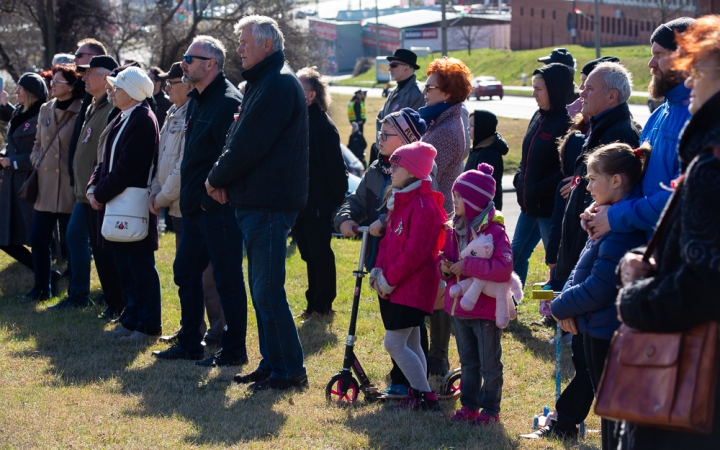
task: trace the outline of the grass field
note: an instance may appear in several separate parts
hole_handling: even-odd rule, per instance
[[[473,50],[469,56],[466,50],[449,52],[450,56],[460,59],[469,67],[474,76],[490,75],[496,77],[506,85],[521,85],[521,74],[526,73],[529,80],[534,70],[542,65],[536,61],[538,57],[547,56],[553,48],[549,47],[541,49],[512,51],[506,50],[479,49]],[[617,56],[633,75],[634,81],[634,91],[646,91],[651,77],[647,64],[650,58],[650,45],[636,45],[634,46],[608,47],[602,49],[602,56]],[[578,73],[585,63],[595,58],[595,49],[576,45],[565,46],[577,61],[577,69]],[[370,86],[376,84],[374,65],[370,70],[358,76],[337,82],[337,84],[355,86]],[[434,53],[426,57],[418,59],[418,64],[421,68],[417,73],[419,81],[424,81],[426,68],[433,59],[440,57],[440,53]],[[579,83],[579,75],[576,75],[576,82]]]

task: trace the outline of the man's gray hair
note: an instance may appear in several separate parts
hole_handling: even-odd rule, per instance
[[[256,41],[257,47],[267,39],[271,39],[273,52],[284,50],[284,36],[277,22],[270,17],[258,15],[250,15],[242,18],[235,26],[234,29],[236,35],[240,35],[243,29],[249,25],[252,25],[252,34]]]
[[[618,99],[619,104],[625,103],[630,97],[633,85],[631,73],[622,64],[614,62],[605,62],[598,64],[592,72],[605,72],[602,83],[602,92],[606,93],[613,89],[618,91],[619,94]]]
[[[202,44],[203,51],[211,56],[215,60],[217,65],[220,70],[223,70],[224,66],[226,52],[226,48],[221,41],[211,36],[205,35],[198,35],[193,39],[192,44],[198,43]]]
[[[102,67],[97,67],[99,68],[94,68],[97,70],[95,71],[98,75],[103,76],[107,76],[111,74],[112,72],[112,71],[106,68]]]

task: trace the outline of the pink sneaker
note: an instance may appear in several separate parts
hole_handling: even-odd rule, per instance
[[[494,415],[489,415],[485,413],[480,413],[477,417],[473,423],[473,425],[487,425],[493,422],[500,422],[500,414]]]
[[[479,412],[471,409],[466,406],[464,406],[457,410],[450,420],[456,422],[472,422],[476,420],[479,416]]]

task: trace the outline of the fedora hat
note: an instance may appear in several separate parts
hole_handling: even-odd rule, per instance
[[[389,61],[398,61],[406,64],[414,68],[415,70],[419,70],[421,68],[417,64],[417,55],[413,52],[409,50],[405,49],[397,49],[392,56],[388,56],[387,59]]]

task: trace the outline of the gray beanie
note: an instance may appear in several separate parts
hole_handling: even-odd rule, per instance
[[[28,72],[21,76],[17,84],[22,87],[26,91],[32,94],[44,103],[46,101],[48,94],[47,86],[43,78],[36,73]]]

